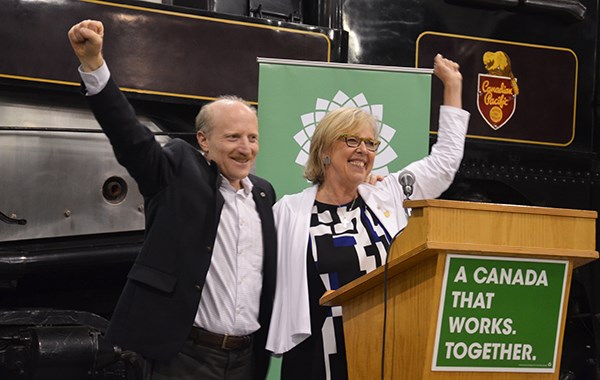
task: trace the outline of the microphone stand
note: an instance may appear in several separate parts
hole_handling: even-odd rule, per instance
[[[388,269],[389,257],[391,252],[387,253],[385,262],[384,267],[384,275],[383,284],[384,294],[383,292],[384,300],[383,327],[382,349],[381,366],[381,380],[385,380],[385,352],[386,338],[387,316],[388,287]],[[404,186],[403,189],[406,199],[406,200],[410,200],[410,195],[412,195],[412,186]],[[404,230],[403,227],[393,238],[390,243],[390,248],[395,241],[398,237]],[[408,220],[410,216],[410,213],[406,207],[403,207],[406,217],[408,225]]]

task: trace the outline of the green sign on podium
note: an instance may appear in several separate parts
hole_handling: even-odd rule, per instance
[[[568,261],[456,255],[448,255],[445,270],[440,302],[432,367],[434,371],[524,372],[551,373],[555,371],[559,339],[559,334],[567,276]]]

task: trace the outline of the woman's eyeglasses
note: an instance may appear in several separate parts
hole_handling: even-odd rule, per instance
[[[376,152],[381,142],[380,141],[368,138],[364,138],[354,135],[344,134],[339,137],[343,139],[348,147],[355,148],[359,146],[363,141],[365,144],[365,146],[369,151]]]

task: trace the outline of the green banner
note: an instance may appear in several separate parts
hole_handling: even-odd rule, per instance
[[[318,122],[327,112],[340,107],[360,107],[373,114],[378,121],[381,144],[374,165],[374,173],[385,174],[399,170],[410,162],[425,156],[428,152],[431,78],[431,70],[344,64],[329,64],[292,61],[262,60],[260,64],[259,98],[260,151],[256,164],[256,173],[271,181],[280,197],[285,194],[298,192],[309,185],[303,177],[303,171],[308,155],[311,137]]]
[[[430,114],[431,70],[344,64],[326,64],[315,62],[271,60],[261,59],[259,75],[259,111],[260,151],[256,164],[257,174],[268,179],[274,186],[279,198],[286,194],[296,193],[310,185],[302,176],[311,138],[317,123],[328,111],[341,107],[360,107],[373,114],[379,122],[380,145],[374,165],[374,173],[385,174],[399,170],[407,164],[428,154]],[[272,357],[268,380],[279,380],[281,359]]]
[[[512,258],[448,255],[445,270],[439,311],[432,369],[444,371],[555,372],[560,327],[567,276],[568,262],[559,260],[519,259]]]

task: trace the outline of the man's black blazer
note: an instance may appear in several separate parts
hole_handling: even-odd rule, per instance
[[[132,107],[111,78],[103,91],[87,98],[93,113],[111,142],[116,157],[136,181],[145,201],[145,238],[143,246],[128,275],[127,281],[110,322],[106,338],[125,349],[134,351],[147,358],[167,361],[179,352],[192,327],[211,260],[217,229],[224,200],[219,191],[220,177],[215,163],[209,164],[201,153],[189,144],[179,139],[173,139],[162,148],[156,141],[152,133],[139,122]],[[275,285],[276,261],[276,236],[272,210],[276,195],[269,182],[251,175],[253,197],[262,223],[264,254],[263,279],[259,320],[261,327],[255,336],[256,379],[265,379],[269,356],[264,347],[270,319]]]

